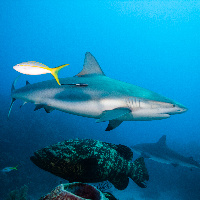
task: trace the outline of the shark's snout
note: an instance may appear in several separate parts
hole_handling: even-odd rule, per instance
[[[183,113],[187,111],[188,109],[188,108],[180,104],[178,104],[177,107],[177,112],[179,113]]]

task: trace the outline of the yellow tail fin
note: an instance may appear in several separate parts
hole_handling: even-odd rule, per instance
[[[14,166],[13,169],[17,170],[18,164],[15,168]]]
[[[52,75],[53,75],[59,85],[61,85],[58,78],[58,72],[63,68],[66,66],[70,65],[69,64],[65,64],[60,66],[55,68],[51,68],[47,69],[50,70]]]

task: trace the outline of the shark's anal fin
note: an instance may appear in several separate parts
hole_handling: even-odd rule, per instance
[[[96,122],[103,122],[108,121],[115,120],[122,116],[131,112],[132,111],[128,108],[115,108],[117,109],[109,110],[104,111],[100,119],[96,120]]]

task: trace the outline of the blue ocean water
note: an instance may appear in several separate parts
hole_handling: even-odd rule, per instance
[[[0,173],[0,200],[6,199],[9,192],[25,185],[28,185],[28,198],[34,200],[49,192],[61,182],[65,181],[38,168],[28,158],[38,149],[65,139],[82,138],[90,138],[129,146],[140,143],[155,142],[163,135],[167,135],[167,143],[169,147],[185,156],[191,156],[200,163],[200,125],[199,120],[200,78],[200,1],[192,1],[100,1],[61,0],[57,1],[47,0],[26,1],[22,0],[12,1],[0,1],[0,57],[1,67],[0,82],[0,169],[9,166],[15,166],[19,164],[18,170],[4,174]],[[124,122],[117,128],[111,132],[104,132],[107,123],[95,123],[95,120],[76,116],[56,111],[46,115],[45,110],[33,111],[35,105],[29,104],[20,109],[21,102],[17,100],[14,106],[9,121],[6,120],[10,102],[10,91],[12,82],[20,74],[11,68],[18,63],[26,61],[39,61],[50,67],[54,67],[67,63],[71,64],[60,71],[59,77],[68,77],[76,75],[82,69],[84,57],[86,51],[90,52],[95,56],[104,72],[108,77],[134,84],[151,90],[184,104],[189,110],[184,114],[172,116],[168,119],[148,122]],[[146,164],[150,175],[150,179],[146,189],[140,189],[131,179],[129,186],[123,191],[112,190],[113,194],[120,200],[150,199],[175,200],[200,200],[200,170],[196,169],[191,171],[187,168],[168,165],[146,160]],[[24,87],[26,79],[31,83],[52,79],[51,74],[37,76],[29,76],[23,75],[17,83],[17,87]],[[134,154],[134,159],[139,155]]]

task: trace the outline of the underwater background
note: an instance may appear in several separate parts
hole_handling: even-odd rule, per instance
[[[36,150],[63,140],[79,138],[88,138],[130,146],[141,143],[156,142],[163,134],[167,135],[167,143],[170,148],[187,157],[191,156],[200,163],[200,122],[199,118],[200,108],[200,1],[134,1],[60,0],[56,1],[48,0],[8,0],[0,2],[0,78],[1,82],[0,87],[0,170],[6,167],[13,167],[19,164],[18,169],[7,173],[0,173],[0,200],[9,199],[9,193],[14,190],[25,186],[28,191],[27,199],[34,200],[46,194],[59,184],[68,182],[40,169],[30,161],[30,157]],[[55,67],[67,63],[71,64],[59,72],[59,78],[74,76],[82,70],[84,56],[87,51],[91,52],[97,60],[105,74],[109,77],[143,87],[156,92],[181,103],[187,107],[188,111],[184,114],[172,116],[168,119],[146,122],[124,122],[117,128],[109,132],[105,132],[108,123],[95,123],[95,120],[56,111],[48,114],[42,109],[34,112],[34,104],[28,104],[19,109],[22,102],[18,101],[14,104],[9,121],[7,117],[10,103],[10,91],[13,80],[20,74],[12,68],[16,64],[27,61],[38,61],[50,67]],[[150,177],[146,189],[139,188],[131,179],[129,185],[125,190],[119,191],[113,188],[110,189],[117,199],[124,200],[149,200],[153,199],[172,200],[200,200],[200,169],[191,170],[182,166],[175,167],[145,159],[146,164]],[[37,76],[22,75],[17,84],[17,88],[24,86],[27,79],[31,83],[53,79],[51,74]],[[134,161],[138,156],[134,152]]]

